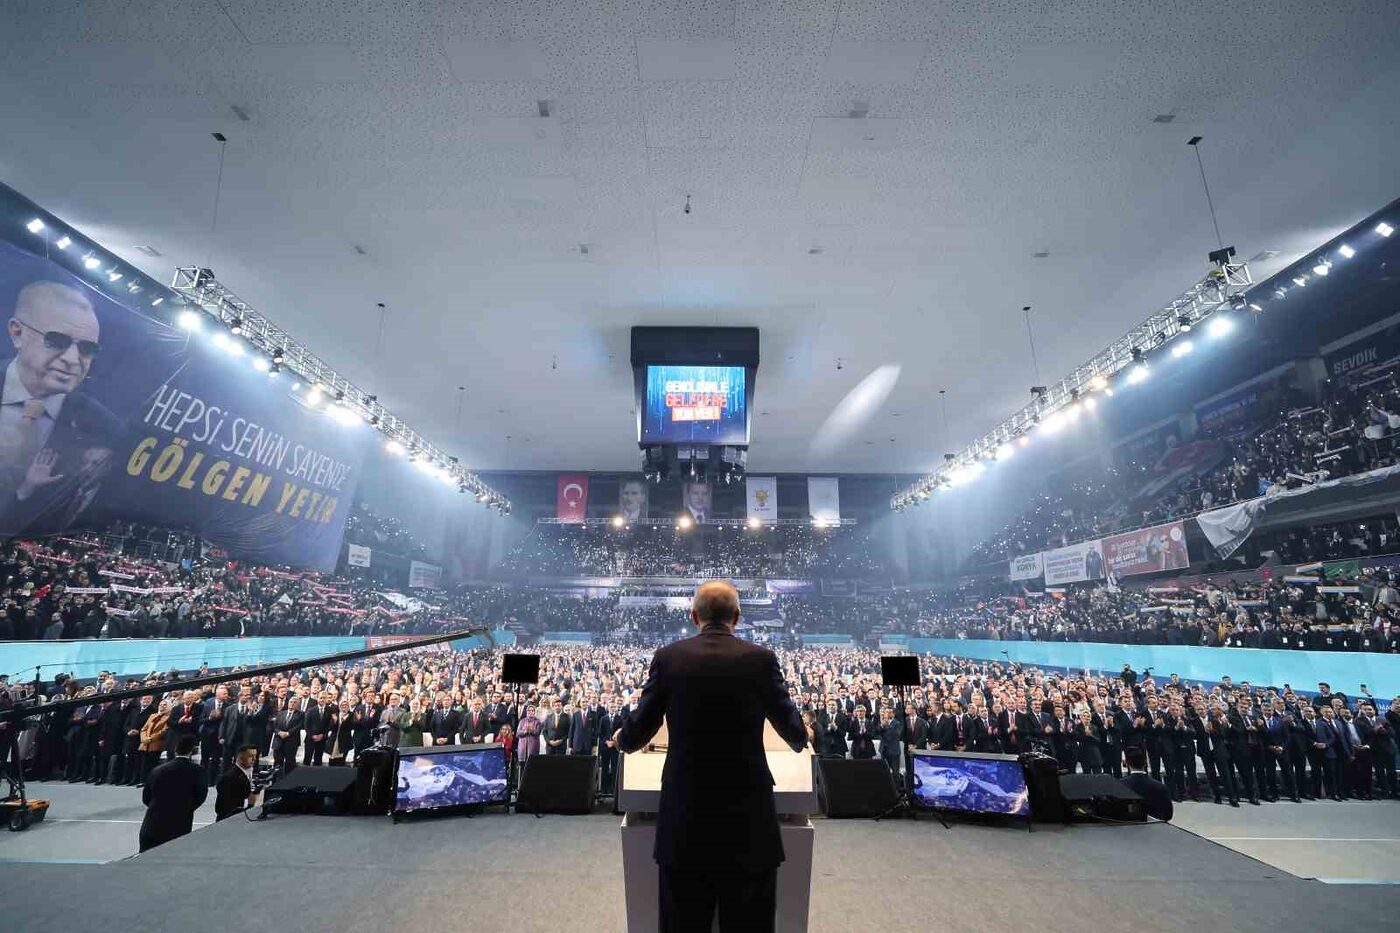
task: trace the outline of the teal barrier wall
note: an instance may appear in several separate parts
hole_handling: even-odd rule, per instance
[[[848,634],[837,633],[833,634],[803,634],[801,638],[803,645],[818,646],[826,645],[837,646],[853,644],[853,638]]]
[[[448,644],[454,650],[465,650],[479,648],[487,648],[492,647],[485,637],[480,635],[474,635],[468,638],[454,640]],[[492,634],[496,647],[506,648],[516,644],[516,636],[514,632],[509,630],[492,630]]]
[[[123,675],[143,675],[153,671],[192,671],[205,664],[214,669],[314,657],[364,648],[365,637],[251,637],[245,638],[130,639],[65,641],[0,642],[0,673],[10,673],[12,681],[33,679],[35,665],[41,665],[41,675],[46,681],[61,671],[82,679],[94,677],[104,670]]]
[[[569,643],[592,644],[592,634],[587,632],[545,632],[541,637],[542,643]]]
[[[1400,655],[1364,653],[1177,646],[911,638],[911,651],[984,660],[1004,660],[1003,651],[1020,663],[1079,671],[1086,668],[1114,675],[1128,662],[1139,672],[1150,666],[1158,680],[1175,673],[1186,679],[1215,683],[1224,675],[1258,685],[1289,686],[1315,693],[1319,681],[1328,682],[1333,690],[1357,697],[1360,685],[1366,684],[1375,696],[1388,704],[1390,698],[1400,694]]]
[[[75,641],[0,642],[0,673],[9,674],[12,682],[33,679],[35,665],[41,665],[41,677],[49,681],[55,673],[66,672],[80,679],[92,678],[103,671],[112,671],[123,677],[176,669],[187,672],[198,669],[203,664],[215,669],[316,657],[365,648],[367,639],[360,637],[280,637],[87,640]],[[452,648],[462,650],[489,646],[483,635],[451,642]],[[499,646],[514,645],[516,635],[508,630],[492,631]]]

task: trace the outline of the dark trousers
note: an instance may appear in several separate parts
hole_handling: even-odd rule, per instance
[[[279,774],[285,775],[295,769],[297,747],[293,740],[290,738],[281,742],[274,751],[274,761],[275,767]]]
[[[221,775],[220,768],[222,762],[223,752],[222,745],[217,734],[201,736],[201,765],[205,771],[208,786],[214,786]]]
[[[1397,791],[1396,777],[1395,756],[1391,750],[1382,750],[1373,755],[1374,761],[1376,788],[1376,795],[1394,797]]]
[[[1255,777],[1253,763],[1249,749],[1242,747],[1238,749],[1231,747],[1231,765],[1238,775],[1238,786],[1243,790],[1245,797],[1251,801],[1258,801],[1258,790],[1255,783]]]
[[[1283,793],[1294,800],[1298,798],[1298,788],[1294,779],[1294,770],[1289,749],[1285,748],[1278,754],[1269,751],[1266,772],[1265,791],[1268,797],[1277,800],[1280,795],[1280,787],[1279,776],[1281,772]]]
[[[1110,773],[1116,778],[1122,778],[1122,757],[1121,746],[1114,744],[1107,744],[1104,750],[1105,766],[1105,770]]]
[[[730,869],[695,869],[659,865],[659,883],[660,933],[711,933],[717,910],[720,933],[773,933],[775,925],[777,867],[755,872],[747,872]]]
[[[1289,748],[1289,753],[1293,774],[1294,786],[1300,796],[1307,798],[1315,797],[1307,771],[1308,759],[1308,753],[1306,749],[1300,749],[1296,745]]]
[[[1149,758],[1151,775],[1154,780],[1162,781],[1163,765],[1168,764],[1170,756],[1156,740],[1149,740],[1146,745],[1146,749]]]
[[[309,737],[305,740],[304,747],[304,752],[302,762],[303,766],[321,766],[323,763],[323,758],[325,746],[325,740],[315,741]]]
[[[1368,799],[1373,796],[1372,785],[1372,749],[1356,747],[1354,751],[1354,757],[1342,765],[1347,796]]]
[[[1335,758],[1328,758],[1322,755],[1314,762],[1315,780],[1320,780],[1324,792],[1333,799],[1342,799],[1342,791],[1340,780],[1339,761]]]
[[[1217,783],[1214,789],[1216,800],[1223,795],[1233,803],[1238,803],[1239,797],[1239,787],[1235,775],[1235,768],[1231,760],[1227,757],[1221,757],[1217,755],[1213,760],[1217,771]]]

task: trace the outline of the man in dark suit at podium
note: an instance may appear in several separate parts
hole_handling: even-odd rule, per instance
[[[663,772],[654,855],[659,867],[660,929],[665,933],[710,933],[717,908],[722,933],[773,931],[775,922],[777,867],[785,858],[773,797],[774,784],[762,742],[765,718],[796,753],[804,748],[808,739],[800,714],[789,696],[776,656],[769,650],[733,637],[740,614],[738,591],[728,582],[712,581],[697,588],[690,615],[700,634],[657,650],[637,707],[614,737],[623,753],[642,749],[667,720],[669,748]]]

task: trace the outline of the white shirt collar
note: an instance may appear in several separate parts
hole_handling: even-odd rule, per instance
[[[35,396],[27,390],[21,379],[17,360],[12,360],[7,366],[2,390],[0,390],[0,406],[21,405]],[[48,417],[56,420],[66,398],[66,393],[59,393],[41,399]]]

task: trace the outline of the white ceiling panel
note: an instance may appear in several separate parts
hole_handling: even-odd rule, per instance
[[[1110,0],[1063,3],[972,0],[250,0],[0,0],[0,126],[23,129],[0,134],[0,177],[165,281],[176,265],[209,261],[223,281],[473,467],[630,469],[636,465],[625,335],[633,323],[758,325],[764,356],[750,467],[760,470],[926,470],[937,463],[944,443],[931,401],[946,387],[952,436],[975,437],[1024,399],[1027,363],[1019,307],[1034,304],[1041,370],[1061,374],[1200,277],[1206,217],[1189,136],[1199,134],[1222,227],[1244,255],[1279,248],[1263,275],[1396,195],[1392,153],[1400,149],[1400,4],[1237,0],[1226,15],[1206,0],[1170,0],[1130,10]],[[843,450],[815,455],[810,439],[845,392],[878,365],[904,366],[897,390]],[[218,232],[206,225],[219,158],[211,131],[228,135]],[[456,422],[456,386],[501,403]],[[392,325],[376,360],[377,300],[390,306]],[[1106,289],[1102,269],[1121,270]]]

